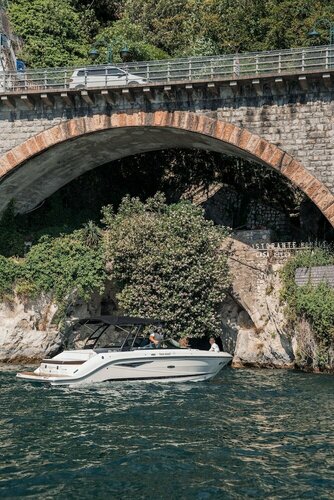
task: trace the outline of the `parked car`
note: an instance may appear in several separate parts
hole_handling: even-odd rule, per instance
[[[80,68],[74,71],[71,77],[69,84],[69,89],[91,88],[98,87],[123,86],[137,84],[143,84],[148,81],[136,75],[134,75],[114,66],[110,66],[103,68]]]

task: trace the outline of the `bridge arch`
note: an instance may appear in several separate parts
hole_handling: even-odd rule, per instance
[[[177,147],[200,148],[243,157],[279,171],[311,199],[334,227],[334,196],[329,189],[304,167],[301,162],[280,148],[247,129],[198,113],[183,111],[157,111],[152,113],[148,112],[116,113],[111,115],[99,114],[66,120],[30,138],[6,153],[0,159],[0,213],[11,199],[15,199],[18,212],[25,212],[34,207],[57,190],[86,171],[113,160],[143,152]]]

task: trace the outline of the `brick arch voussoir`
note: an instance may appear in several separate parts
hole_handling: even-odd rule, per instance
[[[234,146],[238,149],[250,154],[261,162],[280,172],[304,192],[318,207],[334,227],[334,196],[324,184],[317,179],[297,160],[275,145],[248,130],[237,126],[231,123],[218,120],[198,113],[182,111],[170,112],[166,111],[148,112],[139,111],[130,113],[119,113],[111,115],[99,114],[87,117],[74,118],[51,127],[30,138],[6,153],[0,159],[0,179],[31,158],[60,143],[88,134],[108,129],[124,127],[168,127],[185,130],[208,136]]]

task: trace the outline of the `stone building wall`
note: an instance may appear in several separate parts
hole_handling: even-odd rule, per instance
[[[223,346],[233,354],[233,366],[247,366],[288,368],[294,366],[295,358],[295,343],[286,326],[286,319],[284,313],[284,307],[281,303],[279,294],[281,286],[279,272],[288,257],[274,254],[262,255],[246,243],[234,239],[227,242],[229,257],[228,263],[232,277],[232,288],[230,294],[224,302],[221,309],[223,329],[222,334]]]
[[[290,221],[288,216],[274,207],[269,206],[262,203],[257,200],[248,199],[246,194],[239,193],[229,186],[225,186],[203,203],[205,211],[206,217],[218,224],[234,228],[242,226],[245,229],[253,230],[254,229],[272,229],[281,238],[289,239],[290,233]],[[240,213],[242,209],[244,213]]]
[[[224,186],[206,201],[202,205],[205,210],[205,214],[207,218],[215,222],[215,224],[231,227],[235,227],[238,223],[239,212],[241,205],[241,197],[239,193],[232,188]]]
[[[281,237],[285,236],[288,240],[290,233],[290,221],[287,215],[273,207],[268,206],[261,203],[256,200],[252,200],[248,206],[247,220],[246,224],[249,229],[255,229],[266,228],[274,230]]]

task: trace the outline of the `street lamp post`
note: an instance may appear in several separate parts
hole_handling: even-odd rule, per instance
[[[316,28],[321,24],[326,25],[329,29],[329,41],[330,45],[334,45],[334,23],[330,22],[328,19],[324,19],[320,18],[322,19],[317,20],[314,25],[310,32],[308,34],[309,36],[314,38],[319,36],[320,35]]]
[[[113,61],[113,52],[112,45],[106,41],[102,40],[95,43],[94,47],[90,50],[89,55],[94,59],[95,59],[99,56],[99,52],[98,47],[105,46],[107,49],[107,64],[111,64]],[[120,50],[120,56],[122,60],[123,61],[127,61],[130,54],[129,48],[125,47]]]

